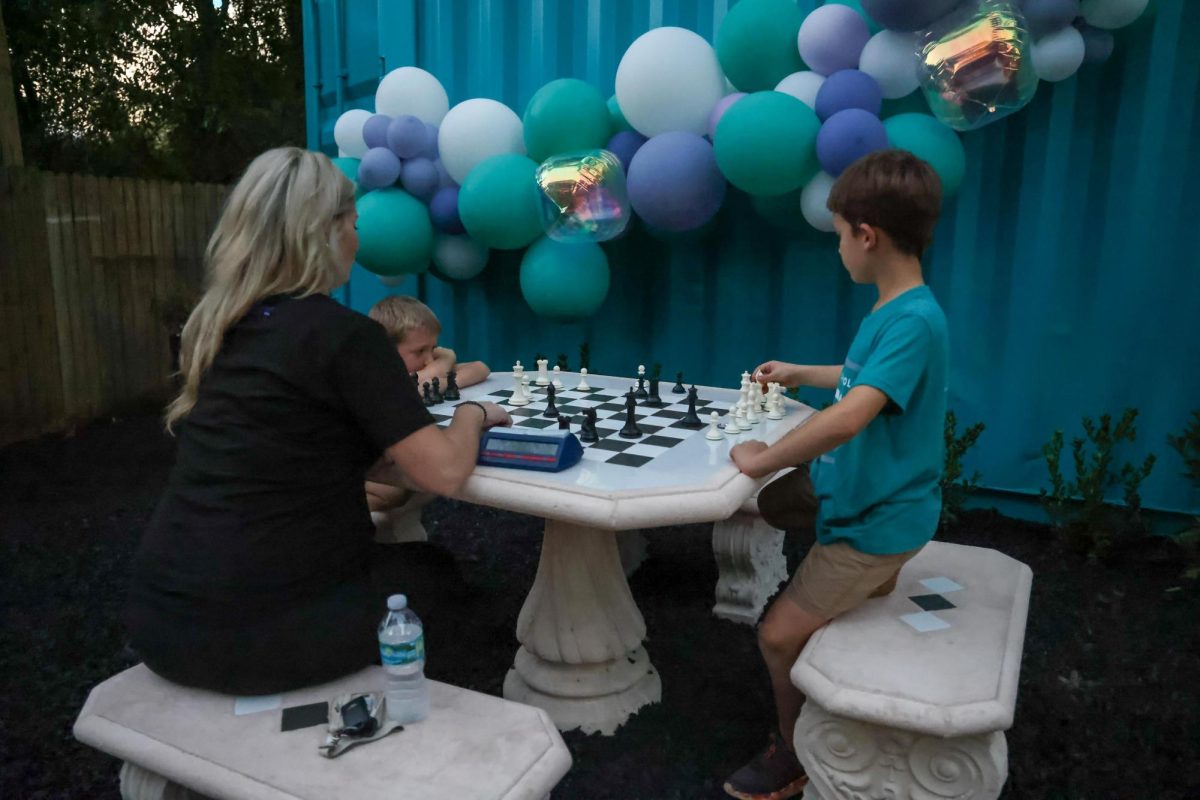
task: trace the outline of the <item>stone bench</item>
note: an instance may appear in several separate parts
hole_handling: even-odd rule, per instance
[[[327,733],[324,724],[282,733],[280,708],[238,716],[234,714],[236,697],[174,685],[139,664],[93,688],[73,728],[78,740],[127,762],[120,775],[124,800],[203,797],[230,800],[366,800],[418,796],[424,800],[533,800],[546,797],[571,766],[571,758],[558,731],[543,710],[431,680],[431,715],[381,739],[349,749],[333,760],[321,756],[316,749]],[[328,684],[283,694],[281,708],[328,700],[344,692],[382,690],[383,668],[376,666]]]
[[[713,614],[720,618],[749,625],[756,625],[768,600],[789,576],[784,549],[784,532],[769,525],[762,519],[757,502],[762,485],[730,518],[716,522],[713,527],[713,549],[719,572]],[[770,480],[774,480],[792,470],[788,469],[775,474]]]
[[[1013,719],[1032,577],[1029,567],[997,551],[934,541],[903,568],[894,593],[871,601],[824,626],[810,639],[791,671],[792,682],[808,696],[793,734],[796,751],[810,778],[805,800],[966,798],[992,800],[999,795],[1008,775],[1005,733]]]

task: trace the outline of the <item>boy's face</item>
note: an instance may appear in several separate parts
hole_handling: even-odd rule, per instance
[[[844,266],[855,283],[870,283],[874,280],[872,255],[876,242],[876,233],[871,226],[861,225],[856,228],[835,212],[833,219],[835,229],[839,236],[839,246],[838,251]]]
[[[433,352],[437,344],[438,335],[423,327],[419,327],[410,330],[406,333],[403,340],[397,347],[398,352],[404,361],[409,374],[418,372],[428,366],[433,358]]]

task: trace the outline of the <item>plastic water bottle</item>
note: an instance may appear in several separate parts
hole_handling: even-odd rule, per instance
[[[408,606],[406,595],[398,594],[389,597],[387,601],[389,611],[379,626],[378,634],[382,662],[386,675],[386,707],[388,719],[403,723],[417,722],[428,716],[430,708],[429,688],[424,676],[425,649],[422,622]]]

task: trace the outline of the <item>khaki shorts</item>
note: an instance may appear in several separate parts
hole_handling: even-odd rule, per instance
[[[887,595],[895,588],[900,568],[919,552],[921,548],[897,554],[877,555],[861,552],[842,540],[827,545],[815,542],[785,589],[783,594],[801,608],[823,619],[832,619],[860,605],[867,599]],[[773,527],[785,530],[797,530],[815,538],[815,520],[818,502],[814,494],[807,466],[802,466],[768,484],[759,492],[758,505],[763,519]]]

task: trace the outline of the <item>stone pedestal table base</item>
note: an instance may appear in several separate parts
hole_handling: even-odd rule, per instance
[[[713,614],[721,618],[750,625],[757,624],[766,603],[782,582],[788,578],[786,561],[783,551],[784,532],[771,527],[758,516],[740,510],[728,519],[713,524],[713,550],[719,573]]]

